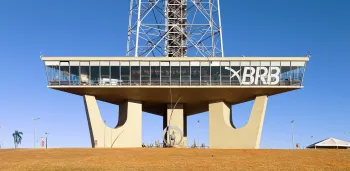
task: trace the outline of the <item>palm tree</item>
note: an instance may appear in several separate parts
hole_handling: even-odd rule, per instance
[[[22,136],[23,134],[23,133],[16,130],[13,134],[15,148],[17,148],[19,143],[20,144],[21,144],[22,138],[21,134]]]

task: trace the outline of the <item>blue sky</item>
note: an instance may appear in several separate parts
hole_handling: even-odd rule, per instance
[[[39,57],[39,53],[43,51],[46,56],[125,56],[126,46],[129,2],[118,0],[62,0],[58,1],[36,0],[0,0],[0,51],[2,79],[0,105],[0,127],[0,140],[4,141],[4,147],[13,147],[12,133],[16,130],[22,131],[24,135],[21,147],[33,147],[33,116],[42,118],[37,124],[37,138],[44,136],[45,131],[51,133],[49,139],[49,147],[90,147],[88,127],[82,97],[48,89],[45,74],[44,66]],[[295,120],[295,140],[303,146],[311,142],[310,135],[314,135],[314,141],[330,137],[346,140],[345,131],[350,131],[350,99],[349,78],[350,70],[348,66],[350,62],[350,1],[346,0],[333,1],[329,0],[264,0],[221,0],[225,56],[304,56],[309,50],[313,54],[306,70],[304,89],[269,97],[261,141],[261,148],[291,148],[291,127],[290,120]],[[143,113],[143,141],[147,143],[161,138],[162,126],[162,117]],[[208,140],[208,113],[188,117],[188,138],[191,143],[197,136],[197,120],[201,120],[200,139],[207,144]],[[239,128],[247,122],[253,102],[233,106],[233,121]],[[118,107],[100,101],[101,114],[109,126],[116,125],[118,118]]]

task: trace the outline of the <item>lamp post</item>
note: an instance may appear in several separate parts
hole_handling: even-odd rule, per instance
[[[292,127],[292,140],[293,150],[294,148],[294,120],[291,121]]]
[[[313,140],[313,136],[310,136],[310,142],[311,140],[310,145],[311,147]]]
[[[45,144],[46,146],[46,150],[48,146],[48,134],[50,134],[46,132],[45,134],[46,136]]]
[[[198,145],[200,142],[200,137],[199,139],[200,135],[200,120],[198,120]]]
[[[32,118],[32,119],[34,123],[34,148],[36,148],[36,140],[35,142],[36,138],[36,134],[35,136],[36,132],[36,128],[35,121],[40,120],[40,118]]]

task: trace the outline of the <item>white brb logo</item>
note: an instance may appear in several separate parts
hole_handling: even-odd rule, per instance
[[[239,75],[239,74],[241,70],[236,71],[229,67],[225,67],[225,69],[230,71],[232,72],[231,79],[235,77],[239,80],[240,84],[245,85],[249,85],[253,84],[253,83],[257,85],[259,82],[260,79],[263,85],[275,85],[279,83],[279,79],[280,69],[279,67],[270,67],[269,69],[266,67],[256,67],[256,69],[253,67],[244,67],[243,75],[242,76],[242,81]],[[250,71],[249,73],[248,75],[248,71]],[[255,77],[254,75],[255,73]]]

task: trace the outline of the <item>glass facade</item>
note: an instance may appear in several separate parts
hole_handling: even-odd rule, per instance
[[[121,75],[120,79],[121,85],[130,85],[130,67],[129,63],[131,62],[120,62],[121,64],[120,63],[121,71]]]
[[[170,85],[170,62],[161,62],[161,85]]]
[[[79,85],[80,83],[80,69],[79,62],[70,62],[70,66],[69,64],[70,70],[70,77],[69,80],[70,78],[69,82],[70,80],[70,85]]]
[[[160,85],[160,62],[151,62],[151,85]]]
[[[110,73],[111,77],[110,81],[110,85],[121,85],[120,76],[121,78],[121,69],[120,62],[110,62]]]
[[[49,85],[72,86],[84,85],[89,86],[183,86],[301,86],[303,80],[305,69],[305,61],[45,61],[48,83]]]

